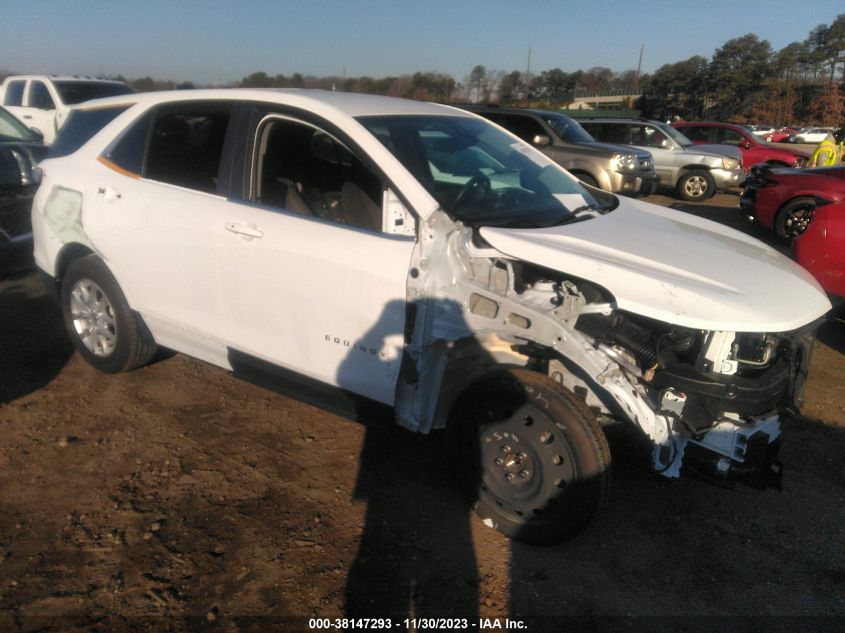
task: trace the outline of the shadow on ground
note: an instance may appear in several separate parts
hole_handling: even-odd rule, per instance
[[[0,403],[6,403],[28,394],[48,384],[61,370],[67,362],[73,350],[65,332],[59,308],[35,275],[30,274],[9,278],[0,283],[0,351]]]

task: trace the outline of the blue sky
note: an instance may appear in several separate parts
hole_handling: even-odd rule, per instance
[[[816,24],[828,24],[845,9],[843,0],[814,0],[804,3],[793,0],[557,0],[349,0],[231,1],[203,0],[149,0],[98,2],[78,0],[0,0],[0,71],[67,74],[121,74],[130,78],[143,76],[201,83],[236,80],[259,69],[271,74],[299,72],[318,75],[381,76],[431,70],[449,73],[461,81],[476,63],[497,70],[525,70],[529,44],[532,48],[532,72],[560,66],[565,72],[601,65],[620,71],[636,67],[641,43],[645,43],[644,72],[698,54],[708,57],[728,39],[752,32],[769,41],[775,49],[805,38]]]

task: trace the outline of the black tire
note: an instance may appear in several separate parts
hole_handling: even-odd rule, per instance
[[[585,184],[596,188],[600,188],[596,180],[591,175],[584,173],[575,173],[576,177]]]
[[[95,255],[89,255],[71,262],[62,280],[60,298],[65,327],[76,349],[87,362],[100,371],[106,373],[117,373],[127,371],[146,364],[154,356],[156,345],[141,319],[130,308],[116,280],[102,261]]]
[[[516,540],[539,545],[563,541],[583,530],[604,506],[609,490],[611,457],[605,436],[584,402],[547,376],[525,369],[503,369],[488,374],[463,392],[452,409],[447,427],[449,454],[462,493],[485,524]]]
[[[714,180],[710,173],[705,170],[699,169],[693,169],[686,172],[679,180],[677,184],[677,192],[680,197],[687,201],[700,202],[708,199],[714,195],[716,189]]]
[[[793,239],[799,236],[805,231],[813,217],[817,205],[814,197],[802,196],[793,199],[784,204],[778,212],[775,219],[773,228],[779,237],[787,239]]]

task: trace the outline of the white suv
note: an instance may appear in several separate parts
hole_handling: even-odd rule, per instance
[[[68,77],[34,75],[32,76],[11,76],[6,78],[0,90],[0,103],[28,126],[38,131],[42,136],[45,144],[51,144],[57,132],[63,124],[71,106],[93,99],[132,93],[132,89],[122,82],[102,80],[85,77],[72,76]]]
[[[589,523],[608,493],[610,454],[600,423],[619,421],[639,430],[651,444],[654,470],[674,478],[688,461],[718,477],[746,477],[754,484],[776,479],[780,413],[800,405],[815,323],[831,306],[811,275],[769,247],[743,234],[699,218],[584,186],[534,147],[474,114],[441,105],[337,92],[243,90],[149,94],[99,101],[74,112],[47,161],[33,207],[36,264],[58,285],[67,330],[83,358],[104,372],[123,372],[148,362],[158,344],[199,358],[266,386],[288,386],[311,398],[342,400],[366,418],[372,405],[392,406],[398,423],[420,433],[444,427],[460,485],[485,523],[526,542],[548,542],[568,537]]]

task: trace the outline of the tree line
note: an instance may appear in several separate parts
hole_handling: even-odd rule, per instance
[[[715,50],[710,59],[697,55],[685,60],[663,65],[652,74],[642,74],[632,69],[619,72],[599,66],[567,73],[558,67],[538,72],[490,70],[478,63],[460,82],[444,72],[422,72],[377,78],[369,76],[360,77],[269,74],[265,72],[254,72],[226,86],[255,87],[315,88],[377,94],[448,103],[481,102],[565,108],[578,95],[589,95],[615,91],[642,96],[626,105],[638,108],[644,116],[665,119],[676,115],[686,119],[711,119],[735,122],[753,121],[774,124],[800,124],[843,125],[845,117],[845,16],[843,12],[829,24],[821,24],[812,30],[804,41],[792,43],[779,50],[773,50],[769,42],[751,34],[729,40]],[[145,77],[131,79],[119,75],[108,78],[123,80],[138,92],[195,88],[191,81],[176,82]]]
[[[842,125],[845,112],[845,14],[841,14],[829,25],[822,24],[813,29],[804,41],[792,43],[777,51],[773,50],[769,42],[751,34],[729,40],[714,52],[710,60],[697,56],[661,67],[645,82],[638,106],[644,115],[662,118],[677,115],[689,119],[714,119],[732,122],[755,121],[778,124],[794,123],[801,124]]]
[[[315,77],[298,74],[270,76],[262,72],[252,73],[239,81],[237,85],[247,87],[300,87],[342,90],[444,102],[486,102],[530,106],[561,107],[572,103],[576,95],[589,95],[612,91],[642,96],[625,105],[636,107],[644,116],[666,119],[676,115],[686,119],[710,119],[737,122],[755,121],[773,124],[843,125],[845,116],[845,16],[844,12],[829,24],[821,24],[812,30],[804,41],[792,43],[775,51],[768,42],[751,33],[731,40],[715,50],[710,59],[699,56],[661,66],[652,74],[641,74],[635,70],[616,71],[600,66],[569,72],[554,68],[537,72],[488,70],[484,65],[478,64],[460,81],[439,72],[419,72],[409,75],[381,77]]]

